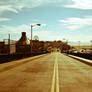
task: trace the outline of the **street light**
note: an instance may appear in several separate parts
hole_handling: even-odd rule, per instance
[[[32,54],[32,28],[35,26],[41,26],[41,24],[33,24],[35,25],[31,25],[31,41],[30,46],[31,44],[31,56]]]
[[[79,51],[80,49],[80,41],[78,41],[79,47]]]

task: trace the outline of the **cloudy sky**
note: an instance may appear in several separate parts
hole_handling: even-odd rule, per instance
[[[90,42],[92,39],[92,0],[0,0],[0,40],[6,39],[8,38],[8,34],[11,34],[11,39],[16,40],[17,40],[20,38],[22,30],[23,31],[27,32],[28,39],[29,37],[30,39],[30,25],[39,23],[43,25],[39,27],[36,27],[38,26],[33,27],[33,35],[38,35],[40,40],[50,40],[52,41],[57,40],[61,40],[65,39],[69,41],[69,43],[74,42],[76,42],[77,45],[79,40],[82,43],[89,44],[90,46]]]

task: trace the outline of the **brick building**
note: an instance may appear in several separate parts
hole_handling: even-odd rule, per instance
[[[44,52],[44,42],[42,41],[37,40],[33,40],[32,43],[32,52],[35,53],[40,53]]]
[[[22,34],[21,38],[17,41],[16,46],[16,53],[21,54],[26,54],[30,53],[30,42],[27,37],[26,34],[26,32],[22,32]]]
[[[4,52],[4,42],[0,42],[0,54]]]

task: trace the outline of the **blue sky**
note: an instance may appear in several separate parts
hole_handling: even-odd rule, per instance
[[[88,45],[90,45],[90,41],[92,40],[92,0],[0,0],[0,40],[7,39],[10,32],[11,36],[11,39],[16,40],[17,40],[20,38],[22,30],[23,31],[27,32],[28,39],[29,37],[30,39],[30,25],[39,23],[43,25],[39,27],[36,27],[38,26],[33,27],[33,35],[38,35],[40,40],[48,40],[52,41],[57,40],[61,40],[65,39],[68,40],[71,45],[78,44],[78,41],[81,41],[81,44]]]

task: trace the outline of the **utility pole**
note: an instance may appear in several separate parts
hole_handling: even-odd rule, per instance
[[[31,24],[31,45],[30,43],[31,47],[31,56],[32,54],[32,28],[33,26]]]
[[[78,41],[79,45],[79,51],[80,49],[80,41]]]
[[[92,40],[90,41],[91,43],[91,50],[92,48]]]
[[[8,34],[8,55],[10,55],[10,34]]]

